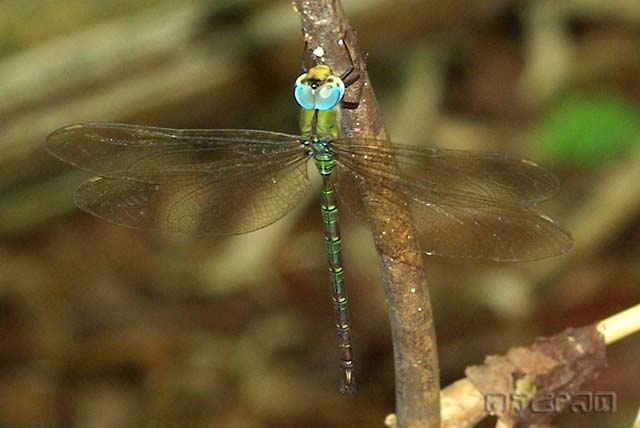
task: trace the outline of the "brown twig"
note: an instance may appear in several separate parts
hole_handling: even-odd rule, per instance
[[[433,318],[421,256],[408,210],[398,210],[404,204],[399,195],[390,193],[382,195],[371,193],[369,189],[374,183],[365,183],[361,185],[362,196],[370,221],[376,246],[379,252],[381,267],[393,338],[396,382],[397,427],[439,427],[439,375]],[[357,82],[348,89],[345,101],[355,104],[357,108],[343,109],[342,133],[345,137],[376,139],[383,148],[387,137],[367,73],[364,58],[357,44],[353,30],[344,17],[340,0],[294,0],[294,7],[301,18],[304,37],[310,52],[322,47],[324,62],[339,73],[353,65],[360,76]],[[396,165],[385,158],[378,160],[392,172]]]
[[[441,399],[442,428],[465,428],[474,426],[488,415],[486,409],[485,397],[476,386],[466,377],[451,384],[442,390]],[[590,329],[594,332],[593,337],[597,339],[597,334],[602,335],[602,344],[609,345],[630,335],[640,331],[640,305],[636,305],[619,313],[613,315],[591,326],[586,327],[582,329]],[[555,375],[559,379],[567,374],[566,369],[570,368],[568,363],[566,368],[558,371]],[[395,426],[391,422],[388,426]],[[591,357],[585,354],[585,358]],[[562,333],[556,337],[562,336]]]

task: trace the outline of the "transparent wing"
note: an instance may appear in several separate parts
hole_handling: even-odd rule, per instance
[[[554,175],[531,161],[510,158],[502,154],[415,147],[387,143],[386,148],[380,148],[377,141],[355,140],[337,140],[332,146],[338,166],[343,168],[338,178],[339,190],[351,192],[358,181],[364,180],[377,197],[398,205],[406,201],[410,208],[422,249],[428,254],[455,257],[511,261],[533,260],[563,253],[572,245],[572,238],[551,219],[535,211],[535,205],[553,195],[559,186]],[[385,197],[385,194],[402,195],[400,199]]]
[[[114,223],[135,228],[149,228],[189,233],[234,234],[252,231],[272,223],[282,217],[298,203],[309,188],[305,165],[306,157],[296,137],[284,134],[246,130],[178,130],[114,124],[87,124],[66,127],[52,133],[47,140],[48,149],[55,156],[74,165],[102,175],[84,183],[76,192],[76,202],[81,209]]]
[[[167,170],[167,168],[202,170],[208,167],[212,170],[220,165],[221,159],[225,159],[229,164],[244,163],[257,155],[297,153],[301,153],[299,137],[280,133],[253,130],[197,129],[171,129],[111,123],[88,123],[68,126],[55,131],[48,136],[46,141],[47,149],[52,155],[75,166],[101,175],[115,173],[124,176],[133,171]]]

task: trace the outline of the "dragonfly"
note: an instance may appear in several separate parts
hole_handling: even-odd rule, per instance
[[[338,218],[338,204],[350,207],[356,212],[362,212],[358,186],[363,183],[376,198],[403,210],[409,209],[422,251],[429,255],[509,261],[535,260],[564,253],[572,244],[572,239],[554,220],[536,211],[536,204],[551,197],[558,189],[558,181],[552,173],[533,162],[496,153],[463,151],[405,145],[362,138],[341,138],[340,133],[340,111],[346,87],[355,80],[349,69],[339,76],[327,65],[316,63],[295,80],[294,97],[301,109],[299,135],[257,130],[229,129],[174,129],[111,123],[88,123],[65,126],[47,136],[47,150],[55,157],[96,175],[77,188],[74,201],[82,210],[118,225],[173,232],[221,235],[248,233],[272,224],[292,210],[311,189],[306,163],[313,162],[322,178],[320,203],[340,355],[340,392],[355,393],[354,365],[351,344],[351,327],[341,248],[342,242]]]

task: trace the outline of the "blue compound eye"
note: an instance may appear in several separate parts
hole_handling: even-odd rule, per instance
[[[307,75],[306,73],[299,76],[296,80],[294,87],[294,97],[296,101],[302,108],[310,110],[315,108],[315,97],[314,90],[306,83],[301,82]]]
[[[341,79],[337,78],[332,78],[316,90],[316,98],[315,96],[316,109],[321,110],[330,110],[342,100],[345,92],[345,86]]]
[[[302,74],[296,80],[294,87],[294,96],[298,104],[305,109],[329,110],[336,106],[343,98],[345,90],[345,86],[341,79],[335,76],[329,76],[324,83],[315,89],[306,81],[302,80],[308,80],[308,74]]]

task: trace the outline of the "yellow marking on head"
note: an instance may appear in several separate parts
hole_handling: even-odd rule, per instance
[[[310,80],[320,81],[322,82],[326,80],[330,76],[333,74],[331,68],[326,65],[317,65],[310,68],[307,73],[307,79]]]

